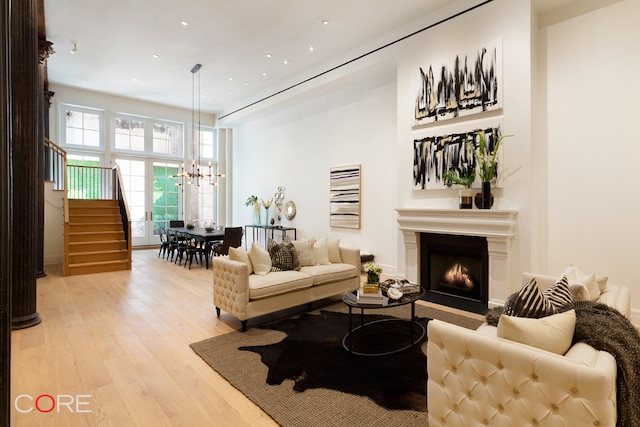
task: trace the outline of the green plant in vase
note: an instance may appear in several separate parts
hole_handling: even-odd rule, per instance
[[[245,207],[253,206],[254,210],[253,211],[253,224],[255,225],[259,225],[260,223],[260,211],[261,205],[259,201],[258,202],[258,197],[254,195],[250,195],[245,202]]]
[[[460,190],[459,201],[459,209],[471,209],[472,207],[473,194],[471,187],[475,181],[476,175],[475,169],[472,165],[463,164],[463,167],[453,167],[443,173],[443,177],[444,183],[447,187],[451,187],[453,185],[460,185],[464,187],[464,189]]]

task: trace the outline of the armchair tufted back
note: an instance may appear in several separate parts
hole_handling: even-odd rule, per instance
[[[430,427],[484,426],[499,427],[546,426],[559,427],[588,426],[616,426],[616,364],[613,356],[582,343],[575,344],[566,355],[562,356],[436,320],[431,320],[428,325],[428,342],[426,346],[428,379],[428,406]]]

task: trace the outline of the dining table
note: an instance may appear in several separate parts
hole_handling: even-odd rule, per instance
[[[224,228],[219,227],[209,231],[202,227],[189,228],[185,227],[169,227],[168,229],[187,236],[191,236],[197,240],[200,244],[204,246],[208,243],[214,241],[222,241],[225,233]],[[209,264],[209,251],[204,251],[205,259],[205,265],[208,270]]]

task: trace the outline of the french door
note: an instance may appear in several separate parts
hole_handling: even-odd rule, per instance
[[[179,163],[162,160],[119,157],[114,160],[120,169],[132,224],[132,246],[154,245],[159,243],[158,229],[162,227],[167,227],[169,220],[178,219],[182,208],[182,200],[180,187],[176,185],[179,179],[175,178],[179,171]]]

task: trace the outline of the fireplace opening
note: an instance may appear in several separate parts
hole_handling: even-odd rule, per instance
[[[486,314],[488,307],[488,289],[489,285],[487,241],[485,237],[467,236],[427,233],[420,233],[420,265],[419,278],[421,286],[425,288],[424,300],[480,314]]]

